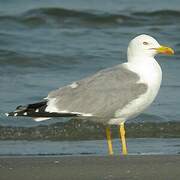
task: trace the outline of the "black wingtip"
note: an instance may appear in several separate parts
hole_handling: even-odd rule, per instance
[[[17,116],[30,117],[35,118],[42,117],[40,118],[47,117],[45,118],[50,117],[77,117],[81,116],[80,114],[70,113],[72,112],[68,113],[64,113],[50,112],[46,112],[46,110],[45,110],[47,106],[47,101],[44,101],[36,103],[32,104],[29,104],[25,106],[18,106],[14,112],[5,113],[6,116],[13,116],[13,117]]]
[[[16,111],[14,112],[5,113],[5,115],[9,117],[10,116],[18,116],[18,113]]]

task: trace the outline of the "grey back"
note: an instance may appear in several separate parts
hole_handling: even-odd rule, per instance
[[[109,119],[114,117],[116,111],[122,108],[135,99],[147,91],[147,85],[142,83],[137,83],[139,79],[137,74],[129,70],[123,65],[117,65],[117,66],[100,71],[92,76],[88,77],[76,82],[77,87],[73,88],[69,85],[61,88],[57,90],[50,92],[47,99],[51,100],[51,98],[56,98],[55,105],[59,111],[65,110],[70,112],[89,113],[101,118]]]

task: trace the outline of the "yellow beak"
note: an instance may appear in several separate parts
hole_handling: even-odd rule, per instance
[[[155,50],[159,53],[169,55],[173,55],[174,54],[174,50],[172,48],[164,46],[160,46],[159,48],[155,48]]]

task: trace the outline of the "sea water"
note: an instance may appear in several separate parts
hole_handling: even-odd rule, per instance
[[[129,41],[134,37],[143,33],[148,34],[156,38],[161,44],[171,46],[175,51],[175,55],[171,56],[157,56],[156,58],[161,66],[163,73],[163,79],[161,88],[157,98],[138,120],[138,121],[159,123],[168,121],[173,122],[180,122],[180,49],[180,0],[172,0],[170,4],[168,0],[156,0],[155,4],[151,1],[143,0],[136,1],[130,0],[100,0],[96,1],[80,0],[44,0],[37,1],[33,0],[25,1],[20,0],[8,1],[4,1],[0,0],[0,114],[0,126],[25,127],[35,127],[39,125],[48,125],[65,120],[61,118],[38,123],[31,120],[33,119],[5,117],[3,113],[13,110],[17,105],[36,102],[47,96],[48,92],[59,87],[70,83],[92,74],[100,70],[126,61],[126,52]],[[76,152],[89,152],[88,148],[85,144],[85,148]],[[14,145],[10,141],[5,142],[1,141],[0,144],[7,144]],[[59,153],[63,153],[63,145],[62,148],[54,150]],[[47,147],[55,142],[46,141]],[[31,147],[27,154],[34,154]],[[45,152],[42,149],[36,153],[40,154]],[[140,142],[131,140],[130,142],[138,144]],[[15,142],[15,150],[19,142]],[[95,148],[91,153],[97,153]],[[137,153],[135,149],[132,153]],[[74,129],[74,126],[68,128]]]

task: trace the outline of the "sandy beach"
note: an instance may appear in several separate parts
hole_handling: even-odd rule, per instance
[[[108,179],[137,180],[143,179],[150,180],[154,179],[163,180],[179,180],[180,174],[180,155],[163,155],[135,156],[129,155],[131,156],[112,156],[114,157],[106,156],[81,156],[73,157],[75,156],[54,157],[25,157],[21,156],[17,157],[0,157],[0,180],[19,180],[23,179],[30,180],[57,180],[74,180],[72,179],[81,180],[102,180]]]

